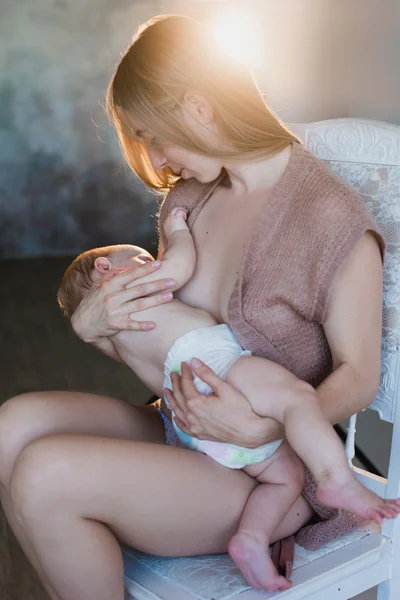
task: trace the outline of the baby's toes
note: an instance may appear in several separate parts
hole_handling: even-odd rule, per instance
[[[382,515],[380,510],[378,509],[371,511],[371,513],[370,518],[380,524],[383,522],[384,515]]]
[[[388,519],[394,518],[397,516],[398,512],[397,508],[387,502],[385,502],[385,503],[378,507],[377,508],[376,512],[380,514],[381,517]]]
[[[292,582],[288,581],[285,577],[281,576],[277,580],[275,590],[278,591],[283,591],[288,589],[292,587]]]
[[[395,502],[391,501],[389,501],[387,505],[387,507],[391,512],[394,516],[398,516],[396,515],[400,513],[400,505]]]
[[[389,518],[391,517],[393,513],[393,508],[387,503],[385,503],[378,507],[378,509],[381,515],[385,518]]]
[[[381,511],[382,512],[382,516],[387,519],[391,519],[396,517],[398,513],[389,507],[384,507],[386,508]]]

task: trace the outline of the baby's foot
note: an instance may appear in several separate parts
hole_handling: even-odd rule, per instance
[[[186,223],[187,217],[187,210],[182,207],[174,207],[171,211],[166,219],[165,219],[163,227],[165,234],[168,240],[175,231],[182,230],[190,231]]]
[[[236,535],[231,538],[228,548],[229,553],[232,559],[239,568],[247,583],[255,589],[259,590],[278,591],[288,590],[293,584],[284,577],[279,575],[273,564],[268,551],[268,539],[262,540],[244,531],[239,531]]]
[[[366,520],[373,520],[381,524],[384,518],[395,518],[400,512],[400,499],[392,500],[387,500],[383,499],[360,483],[351,471],[348,478],[340,482],[330,479],[318,486],[317,493],[317,497],[322,503],[335,508],[341,508]]]

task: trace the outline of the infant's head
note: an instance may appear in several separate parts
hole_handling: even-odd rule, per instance
[[[71,317],[82,300],[96,282],[102,280],[105,276],[109,278],[123,270],[139,266],[155,259],[145,250],[136,246],[124,244],[91,249],[79,255],[69,266],[65,272],[59,287],[57,298],[61,309],[67,317]]]

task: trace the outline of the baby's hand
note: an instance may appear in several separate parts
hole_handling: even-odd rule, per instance
[[[164,225],[164,232],[168,240],[175,231],[182,230],[190,231],[186,223],[187,215],[187,210],[181,207],[177,207],[173,209],[165,220]]]

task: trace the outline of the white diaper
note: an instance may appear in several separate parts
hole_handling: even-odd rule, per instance
[[[181,362],[188,362],[195,357],[200,359],[212,369],[218,376],[225,379],[235,362],[242,356],[251,356],[251,352],[243,350],[227,324],[201,328],[191,331],[178,339],[171,348],[166,358],[164,370],[164,388],[172,389],[170,373],[174,372],[181,373]],[[197,439],[188,435],[178,428],[174,422],[174,427],[182,445],[205,454],[221,464],[232,469],[240,469],[246,466],[258,463],[270,457],[278,448],[282,442],[281,440],[253,449],[244,448],[236,445]],[[194,382],[199,392],[208,395],[212,393],[212,389],[195,375]],[[171,408],[166,398],[165,399],[167,406]]]

